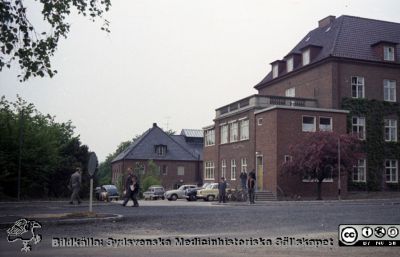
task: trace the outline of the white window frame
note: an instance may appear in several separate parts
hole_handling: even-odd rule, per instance
[[[165,156],[167,151],[167,146],[163,145],[157,145],[156,148],[156,154],[159,156]]]
[[[291,162],[293,159],[294,158],[290,155],[284,155],[284,163]]]
[[[302,118],[302,131],[305,132],[315,132],[316,130],[316,117],[314,116],[303,115]],[[304,118],[307,118],[305,117],[309,118],[313,118],[313,128],[311,130],[305,129],[304,124],[305,126],[304,122]]]
[[[204,170],[205,168],[204,180],[214,180],[215,178],[214,162],[210,161],[206,161],[205,164]]]
[[[285,96],[288,97],[295,97],[296,93],[295,92],[295,87],[291,87],[293,88],[289,88],[285,90]]]
[[[222,160],[221,161],[221,177],[227,178],[226,177],[226,160],[224,159]]]
[[[319,119],[319,130],[322,131],[329,131],[329,132],[333,131],[333,121],[332,117],[328,117],[320,116]],[[328,119],[330,120],[330,124],[329,127],[325,125],[323,125],[321,125],[321,119]],[[322,127],[320,126],[324,126],[323,127]],[[326,126],[326,128],[324,127],[325,126]]]
[[[286,68],[287,72],[289,72],[293,71],[294,66],[293,63],[294,65],[293,61],[293,57],[289,57],[291,58],[287,59],[286,64]]]
[[[384,78],[383,83],[384,97],[384,101],[392,102],[396,102],[396,82],[395,80],[385,79]]]
[[[238,122],[236,121],[231,123],[230,124],[230,142],[237,142],[239,139],[239,129]]]
[[[272,78],[274,78],[278,77],[279,73],[279,68],[278,64],[274,64],[272,67]]]
[[[391,159],[387,159],[386,161],[385,159],[385,173],[386,183],[398,183],[398,160]]]
[[[184,176],[185,174],[185,167],[183,166],[177,166],[177,176]]]
[[[365,81],[364,77],[358,76],[352,76],[351,79],[351,94],[352,98],[365,98]],[[357,81],[352,81],[355,80]],[[354,93],[355,91],[355,95]]]
[[[231,161],[231,180],[236,180],[236,161],[237,160],[233,159]]]
[[[263,124],[263,118],[258,118],[257,120],[257,124],[258,126],[262,126]]]
[[[356,164],[353,168],[352,181],[355,182],[366,182],[366,159],[360,159],[358,160],[357,161],[357,166]]]
[[[247,173],[247,158],[241,158],[241,172],[243,172]]]
[[[392,46],[385,46],[383,47],[384,55],[384,60],[387,61],[394,61],[395,59],[395,48]]]
[[[310,62],[310,48],[307,49],[302,52],[302,65],[304,66],[309,64]]]
[[[220,127],[221,131],[220,130],[221,136],[221,144],[225,144],[229,142],[228,139],[228,124],[225,124]]]
[[[385,141],[388,142],[397,142],[397,120],[395,119],[384,119],[385,137]]]
[[[240,120],[240,140],[248,140],[249,138],[249,120],[247,119],[243,119],[245,120]]]
[[[357,133],[360,140],[365,140],[366,138],[366,121],[365,117],[355,116],[353,116],[352,119],[352,133]],[[354,122],[354,119],[356,119],[356,122]]]
[[[212,129],[206,130],[205,133],[205,146],[210,146],[215,145],[215,130],[214,128]]]

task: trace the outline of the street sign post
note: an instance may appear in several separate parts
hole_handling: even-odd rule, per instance
[[[88,165],[88,172],[90,176],[90,195],[89,208],[89,212],[92,212],[93,191],[93,177],[95,173],[97,167],[98,161],[96,154],[93,151],[90,155]]]

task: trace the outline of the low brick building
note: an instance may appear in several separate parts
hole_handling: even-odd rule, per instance
[[[147,175],[149,161],[152,160],[158,167],[158,175],[162,184],[167,189],[176,188],[185,183],[196,184],[202,184],[202,178],[201,174],[202,168],[203,138],[203,130],[183,129],[179,135],[170,135],[166,133],[154,123],[152,128],[147,131],[136,140],[125,150],[116,157],[112,162],[112,183],[116,184],[120,178],[126,177],[128,168],[131,168],[137,176]]]
[[[255,86],[258,94],[250,96],[217,109],[213,125],[204,128],[205,137],[204,160],[204,180],[215,181],[222,176],[226,176],[232,185],[237,185],[240,172],[255,169],[257,177],[257,191],[270,191],[276,196],[315,196],[316,187],[312,181],[281,174],[281,164],[288,158],[288,146],[296,142],[305,133],[321,130],[329,130],[341,133],[357,133],[366,146],[365,158],[359,160],[351,175],[341,178],[342,194],[346,194],[347,190],[399,190],[398,171],[398,161],[400,157],[397,123],[400,113],[398,82],[400,78],[400,24],[351,16],[329,16],[318,22],[318,27],[309,32],[282,60],[277,60],[271,63],[271,70],[261,82]],[[326,197],[336,197],[338,189],[337,178],[324,180],[323,193]]]

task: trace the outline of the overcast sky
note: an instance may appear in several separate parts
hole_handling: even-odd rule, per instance
[[[178,132],[183,128],[199,129],[212,123],[216,108],[255,93],[254,87],[270,70],[270,63],[285,56],[308,32],[316,27],[319,20],[329,15],[339,16],[344,14],[396,22],[400,22],[400,0],[322,1],[299,1],[293,0],[267,1],[203,0],[199,1],[181,0],[112,0],[112,7],[107,17],[111,24],[111,34],[100,31],[100,25],[76,15],[70,17],[71,29],[68,39],[62,40],[52,61],[54,66],[59,72],[54,78],[35,78],[23,83],[18,82],[18,69],[6,70],[0,73],[0,94],[14,101],[17,94],[35,105],[41,113],[55,115],[58,122],[71,120],[76,127],[75,131],[83,143],[88,145],[91,151],[95,151],[101,161],[110,153],[114,151],[120,142],[130,139],[151,127],[154,121],[164,128],[172,129]],[[40,13],[32,12],[33,19],[41,19]]]

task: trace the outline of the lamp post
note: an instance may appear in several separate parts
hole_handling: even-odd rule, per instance
[[[22,154],[23,136],[23,119],[24,115],[23,112],[23,108],[20,112],[19,125],[19,149],[18,164],[18,168],[17,187],[17,200],[20,201],[21,189],[21,172],[22,158]]]

